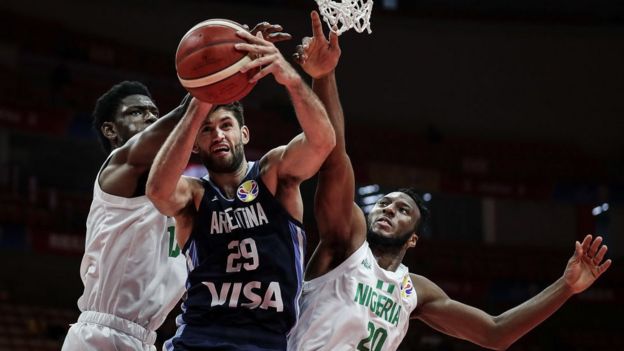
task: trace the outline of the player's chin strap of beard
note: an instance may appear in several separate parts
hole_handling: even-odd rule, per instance
[[[367,232],[367,240],[370,246],[381,249],[389,249],[393,250],[395,249],[399,249],[404,246],[406,242],[411,238],[412,232],[410,231],[402,234],[395,237],[389,237],[376,233],[369,228]]]

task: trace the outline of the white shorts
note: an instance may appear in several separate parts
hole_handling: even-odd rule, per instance
[[[156,338],[156,333],[147,329],[140,325],[125,319],[109,314],[91,311],[86,311],[81,313],[76,324],[72,324],[63,344],[62,351],[133,351],[137,350],[150,351],[157,351],[154,345]]]

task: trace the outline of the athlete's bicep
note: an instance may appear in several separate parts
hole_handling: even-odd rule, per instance
[[[320,239],[343,241],[349,240],[352,224],[352,219],[354,202],[354,180],[353,171],[349,157],[345,153],[339,158],[333,159],[331,163],[326,161],[319,172],[315,200],[315,216],[318,224]],[[327,237],[331,234],[334,237]]]
[[[412,275],[419,297],[419,305],[412,315],[412,318],[416,318],[421,320],[433,328],[441,332],[454,337],[470,341],[479,345],[483,346],[493,337],[492,332],[495,326],[495,322],[493,317],[481,310],[452,299],[438,286],[426,278],[416,275]]]
[[[138,189],[136,188],[143,185],[140,181],[141,177],[145,175],[145,170],[136,168],[126,163],[128,150],[124,147],[120,147],[114,151],[101,170],[97,177],[97,181],[104,192],[112,195],[129,198],[145,192],[143,188]]]
[[[278,176],[282,179],[296,179],[300,182],[310,178],[317,172],[331,150],[326,148],[317,147],[308,141],[305,135],[302,133],[293,138],[285,147],[281,148],[281,153],[278,162]]]
[[[190,207],[195,208],[197,193],[197,180],[191,177],[182,176],[178,181],[175,190],[168,198],[150,197],[150,199],[161,213],[165,215],[177,217],[187,212]]]

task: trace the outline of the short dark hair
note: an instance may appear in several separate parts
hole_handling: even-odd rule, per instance
[[[239,128],[245,125],[244,116],[244,111],[242,103],[239,101],[235,101],[228,104],[218,105],[212,110],[215,111],[221,108],[232,112],[234,115],[239,124]]]
[[[414,188],[401,188],[396,191],[401,192],[411,197],[415,202],[420,212],[420,219],[416,224],[414,229],[417,234],[422,234],[424,227],[428,224],[430,216],[430,212],[426,205],[424,200],[422,198]]]
[[[113,86],[107,92],[100,96],[96,102],[93,114],[93,125],[99,141],[104,150],[108,153],[110,153],[112,149],[110,142],[104,135],[100,129],[104,122],[112,122],[114,118],[115,112],[124,98],[131,95],[144,95],[152,99],[151,95],[147,87],[143,84],[137,81],[123,81]]]

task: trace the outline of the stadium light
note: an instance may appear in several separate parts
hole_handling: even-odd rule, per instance
[[[592,214],[593,216],[597,216],[609,210],[609,204],[607,203],[603,203],[602,205],[594,207],[592,210]]]
[[[358,189],[358,194],[361,196],[370,194],[375,193],[379,191],[379,185],[375,184],[373,184],[371,185],[363,186],[359,188]]]

